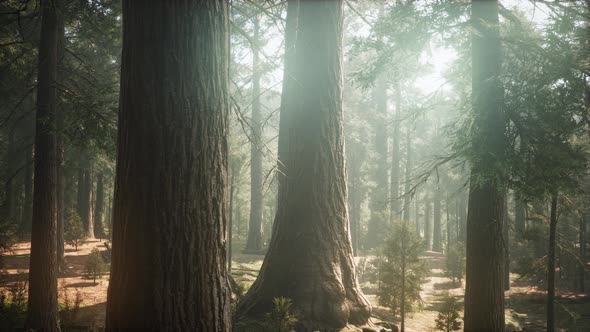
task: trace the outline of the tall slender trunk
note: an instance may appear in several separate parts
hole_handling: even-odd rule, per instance
[[[415,200],[415,224],[416,234],[419,236],[421,236],[421,230],[422,232],[420,221],[420,202],[418,198],[419,197],[418,193],[418,189],[416,189]]]
[[[585,279],[586,273],[585,268],[587,260],[586,249],[587,244],[586,240],[587,228],[586,226],[589,215],[587,211],[581,218],[580,216],[579,225],[579,255],[581,263],[578,268],[578,276],[579,282],[578,291],[581,293],[585,293],[586,290],[585,285]]]
[[[262,155],[261,151],[262,145],[262,121],[260,95],[261,64],[259,58],[259,41],[260,37],[259,28],[259,15],[254,15],[254,34],[252,39],[256,44],[252,45],[253,58],[252,89],[252,97],[251,138],[251,197],[249,226],[247,242],[244,251],[252,253],[258,253],[262,250],[263,244],[263,186],[262,163]]]
[[[522,236],[524,232],[526,229],[526,202],[520,199],[515,197],[515,226],[518,236]]]
[[[39,49],[39,64],[37,86],[37,110],[36,117],[34,189],[29,278],[29,292],[25,329],[41,330],[51,332],[60,330],[58,312],[57,289],[56,188],[56,155],[55,114],[57,101],[55,84],[57,77],[59,21],[57,5],[57,0],[50,1],[46,0],[41,2],[41,33]]]
[[[399,190],[400,176],[400,129],[401,107],[401,89],[399,81],[397,79],[394,86],[395,100],[395,111],[392,135],[391,169],[390,176],[390,198],[391,202],[390,213],[390,222],[400,218]]]
[[[83,201],[83,215],[81,216],[87,232],[87,235],[90,239],[95,237],[94,231],[93,212],[93,179],[91,166],[91,162],[88,161],[87,167],[84,171],[84,181],[82,197]]]
[[[506,291],[510,289],[510,250],[509,252],[510,244],[510,222],[508,208],[508,200],[506,195],[504,198],[504,204],[503,227],[503,231],[504,229],[503,236],[505,253],[505,257],[504,259],[505,263],[504,274],[504,290]]]
[[[410,193],[411,185],[411,172],[413,167],[412,154],[412,145],[411,141],[412,125],[408,122],[406,130],[406,163],[404,185],[404,192],[403,219],[404,223],[408,224],[410,219],[410,207],[411,197]]]
[[[101,239],[104,238],[104,181],[104,177],[103,173],[98,173],[97,175],[96,194],[94,220],[93,225],[94,223],[94,232],[97,237]]]
[[[61,109],[56,111],[56,126],[57,130],[56,145],[56,188],[57,192],[56,193],[57,243],[57,257],[58,271],[63,273],[66,269],[64,235],[65,215],[65,188],[64,165],[64,139],[63,135],[64,119],[64,109],[62,106]],[[63,20],[60,20],[58,30],[59,28],[58,53],[58,62],[59,66],[63,66],[63,59],[65,51],[65,26]],[[58,75],[61,82],[63,79],[62,75]]]
[[[233,231],[233,209],[234,201],[235,185],[236,187],[235,180],[237,170],[236,167],[232,167],[231,171],[230,182],[229,208],[228,225],[227,258],[227,272],[229,276],[231,276],[232,266],[232,253]]]
[[[425,206],[424,221],[424,241],[426,245],[426,250],[431,250],[432,228],[431,218],[431,214],[432,206],[430,198],[427,195],[424,199]]]
[[[442,209],[440,189],[437,184],[437,187],[433,190],[435,191],[434,200],[433,226],[433,241],[432,250],[436,252],[442,252],[442,218],[441,211]]]
[[[372,177],[375,184],[370,193],[370,214],[367,235],[367,244],[372,248],[379,247],[381,243],[385,240],[384,236],[391,223],[387,220],[390,216],[389,210],[388,212],[390,188],[389,184],[387,156],[388,152],[387,121],[387,83],[384,75],[380,75],[377,79],[373,94],[374,111],[373,122],[374,133],[373,142],[376,158],[372,172]]]
[[[229,98],[228,92],[229,52],[229,2],[220,0],[214,1],[167,0],[135,1],[123,1],[123,46],[121,70],[118,147],[113,215],[112,261],[106,312],[106,331],[231,331],[230,295],[226,261],[227,211],[227,145]]]
[[[294,62],[285,66],[285,71],[293,74],[295,84],[291,84],[283,97],[280,128],[287,131],[279,134],[279,159],[285,170],[285,176],[279,177],[278,207],[269,248],[258,277],[238,307],[238,316],[262,317],[271,309],[273,298],[279,296],[291,298],[298,313],[298,331],[341,329],[350,323],[361,325],[367,322],[371,312],[369,303],[363,296],[356,279],[348,226],[347,193],[342,126],[342,45],[343,1],[320,0],[314,1],[288,2],[287,21],[298,19]],[[281,136],[289,143],[281,149]],[[288,39],[286,47],[291,46]]]
[[[555,303],[554,305],[555,297],[555,262],[556,240],[557,226],[558,222],[557,213],[557,203],[558,195],[554,194],[551,200],[551,211],[549,237],[549,249],[547,257],[547,318],[547,331],[551,332],[555,331]]]
[[[504,189],[502,184],[498,182],[503,176],[497,165],[504,160],[506,123],[503,112],[503,92],[500,79],[501,63],[501,47],[499,29],[499,6],[497,0],[472,0],[472,22],[474,29],[472,36],[472,83],[473,127],[471,138],[471,152],[475,156],[469,160],[471,167],[467,224],[466,259],[466,281],[464,325],[465,331],[503,331],[505,326],[504,297],[504,244],[503,237]]]
[[[31,144],[29,148],[26,151],[27,155],[24,176],[24,194],[23,211],[20,229],[21,233],[29,233],[31,230],[32,219],[33,199],[33,188],[34,164],[33,160],[34,156],[34,144]]]

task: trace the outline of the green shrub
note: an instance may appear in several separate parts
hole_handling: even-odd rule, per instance
[[[273,307],[272,311],[266,314],[266,331],[271,332],[289,332],[294,331],[293,328],[297,321],[296,316],[290,312],[293,303],[292,300],[284,297],[277,297],[273,299]]]
[[[26,293],[27,287],[27,282],[18,282],[13,284],[6,290],[0,291],[0,331],[12,331],[22,326],[25,318],[27,305],[27,297]]]
[[[425,281],[430,271],[425,260],[420,257],[425,249],[424,241],[414,232],[412,228],[404,224],[397,222],[394,226],[392,236],[386,241],[382,256],[378,258],[379,270],[379,286],[377,294],[379,304],[390,308],[395,315],[401,314],[401,308],[403,302],[405,313],[411,312],[419,308],[422,303],[420,292]]]
[[[76,252],[79,245],[83,244],[87,237],[87,234],[85,230],[81,219],[77,212],[71,209],[68,214],[68,219],[65,224],[64,235],[64,239],[67,244],[75,247]]]
[[[449,246],[448,250],[449,250],[447,257],[446,264],[444,270],[446,276],[452,279],[453,284],[455,284],[456,280],[461,281],[465,273],[465,256],[463,246],[461,243],[454,243]]]
[[[439,311],[438,316],[435,320],[436,326],[436,330],[448,332],[456,331],[460,330],[462,325],[459,314],[461,306],[456,297],[452,296],[447,292],[444,292],[442,298],[442,302],[441,307]]]
[[[69,296],[67,289],[65,285],[65,281],[62,281],[60,286],[62,294],[63,301],[60,305],[60,309],[59,313],[60,317],[60,323],[62,327],[62,330],[66,330],[69,327],[74,326],[79,315],[82,301],[82,295],[80,291],[76,289],[75,297],[72,301]]]
[[[97,248],[93,248],[88,257],[85,267],[85,273],[88,279],[93,279],[94,284],[96,285],[96,279],[101,277],[101,276],[106,270],[106,265],[104,261],[103,257],[101,253]]]

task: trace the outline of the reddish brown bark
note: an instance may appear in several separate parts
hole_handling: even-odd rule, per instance
[[[231,331],[230,302],[226,268],[226,215],[228,90],[229,26],[228,1],[171,1],[163,0],[143,1],[123,0],[123,44],[118,149],[113,216],[112,264],[106,312],[106,331],[134,330],[143,331]]]
[[[46,0],[41,3],[41,12],[42,18],[39,51],[39,66],[37,92],[36,135],[35,133],[34,180],[31,243],[29,278],[29,293],[25,329],[49,331],[60,331],[58,312],[57,289],[56,190],[56,137],[55,132],[56,90],[55,84],[57,77],[58,43],[59,27],[57,9],[57,1]]]
[[[319,1],[301,1],[298,6],[289,0],[288,18],[293,19],[293,10],[299,7],[297,36],[295,43],[295,54],[292,66],[286,66],[285,72],[291,73],[294,77],[283,97],[281,113],[279,156],[286,175],[279,177],[279,202],[270,245],[258,278],[238,308],[239,316],[261,317],[271,309],[273,297],[284,296],[292,299],[299,316],[299,331],[330,330],[344,327],[347,323],[358,324],[366,323],[371,311],[368,301],[364,298],[356,280],[348,227],[347,196],[342,125],[342,1],[323,0]]]

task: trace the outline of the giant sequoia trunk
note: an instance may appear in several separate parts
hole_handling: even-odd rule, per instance
[[[142,1],[123,1],[123,43],[118,148],[113,218],[112,265],[106,312],[106,330],[177,331],[231,331],[230,302],[225,256],[226,218],[228,87],[228,1],[172,1],[164,0]]]
[[[56,139],[55,130],[56,88],[59,26],[56,6],[58,1],[42,1],[41,14],[42,18],[39,51],[39,63],[37,89],[37,104],[35,146],[36,147],[34,159],[35,164],[30,261],[29,278],[29,293],[25,328],[50,332],[55,331],[60,331],[58,313],[57,288],[56,193]]]
[[[263,246],[263,184],[262,155],[261,151],[262,145],[262,121],[260,96],[261,92],[260,87],[261,71],[259,57],[259,44],[257,44],[259,39],[259,19],[257,14],[254,18],[254,33],[253,40],[256,44],[251,45],[253,54],[252,96],[251,139],[251,197],[249,226],[247,242],[244,251],[250,253],[260,253]]]
[[[285,70],[295,76],[283,96],[280,139],[279,156],[286,175],[279,177],[279,202],[270,245],[258,278],[238,307],[238,314],[242,316],[263,317],[272,307],[273,297],[282,296],[291,298],[299,314],[299,330],[330,330],[342,328],[348,323],[365,324],[370,315],[370,306],[357,284],[348,229],[347,201],[342,124],[342,23],[343,1],[322,0],[318,1],[300,1],[299,6],[299,15],[294,17],[295,4],[289,0],[288,21],[298,17],[298,27],[295,45],[295,57],[292,66],[287,65]]]
[[[472,87],[474,122],[471,140],[472,152],[477,157],[471,158],[471,175],[467,223],[466,260],[466,281],[464,325],[466,331],[504,331],[504,261],[503,232],[504,191],[498,183],[502,170],[497,168],[503,160],[505,141],[505,125],[502,109],[502,101],[503,97],[499,78],[501,49],[499,35],[498,1],[494,0],[472,0],[472,20],[475,30],[472,37]]]

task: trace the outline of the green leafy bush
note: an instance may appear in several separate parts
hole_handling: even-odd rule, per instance
[[[67,244],[75,247],[76,252],[79,245],[83,244],[87,237],[87,234],[85,230],[81,219],[77,212],[71,209],[68,214],[68,219],[65,225],[64,235],[64,239]]]
[[[379,304],[390,308],[394,314],[401,314],[401,308],[403,303],[405,313],[411,312],[419,308],[422,303],[420,292],[425,281],[429,273],[429,269],[426,261],[420,258],[425,249],[424,242],[411,228],[404,224],[397,222],[394,226],[393,232],[385,244],[383,252],[383,256],[379,258],[379,286],[377,294]]]
[[[93,279],[94,284],[96,285],[96,279],[101,277],[101,276],[106,270],[106,265],[104,261],[103,257],[101,253],[97,248],[93,248],[88,257],[85,267],[85,273],[88,279]]]
[[[448,250],[449,250],[447,257],[446,264],[444,270],[446,276],[452,279],[453,284],[455,284],[456,280],[461,281],[465,273],[465,258],[464,249],[462,243],[454,243],[449,246]]]
[[[459,314],[461,307],[461,305],[456,297],[452,296],[447,292],[444,292],[442,298],[442,302],[441,307],[439,311],[438,316],[435,320],[437,330],[448,332],[456,331],[460,330],[462,325],[461,320]]]
[[[25,318],[27,305],[27,282],[16,282],[8,287],[8,289],[0,291],[0,331],[12,331],[22,326]]]
[[[293,304],[292,300],[284,297],[277,297],[273,299],[273,307],[272,311],[266,314],[266,326],[265,330],[269,332],[289,332],[294,331],[293,328],[297,321],[297,316],[291,313],[291,308]]]

